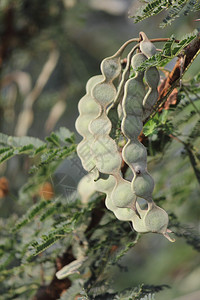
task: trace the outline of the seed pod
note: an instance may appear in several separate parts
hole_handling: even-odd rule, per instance
[[[89,200],[89,199],[96,191],[96,189],[94,183],[94,178],[90,175],[92,174],[88,174],[83,177],[82,178],[79,182],[77,187],[78,195],[80,196],[82,204],[87,204]]]
[[[139,35],[141,40],[140,45],[140,49],[143,54],[148,58],[156,54],[156,47],[150,42],[148,38],[144,32],[140,32]]]
[[[145,150],[143,145],[138,141],[138,137],[143,127],[142,121],[143,109],[143,99],[145,95],[145,87],[143,81],[143,72],[136,72],[135,77],[128,80],[125,85],[125,89],[124,96],[122,102],[123,114],[123,118],[121,126],[122,131],[128,140],[122,151],[122,156],[124,160],[132,170],[134,176],[132,182],[132,188],[133,194],[132,196],[133,202],[129,204],[129,206],[136,210],[136,203],[137,197],[141,196],[145,198],[151,199],[152,195],[151,194],[154,186],[153,181],[149,181],[148,188],[147,187],[146,179],[145,175],[147,176],[146,166],[147,160],[147,154]],[[144,61],[146,60],[146,55],[139,53],[134,55],[132,59],[132,66],[134,70]],[[133,183],[138,180],[138,185]]]
[[[92,97],[91,94],[91,90],[97,83],[102,81],[102,75],[98,75],[89,79],[86,86],[86,95],[80,99],[78,106],[79,112],[80,114],[76,121],[75,127],[78,132],[83,138],[83,140],[78,144],[77,149],[77,153],[81,160],[83,166],[86,171],[89,171],[95,167],[90,147],[91,142],[93,141],[93,137],[90,132],[88,128],[89,123],[99,114],[99,107]]]
[[[143,106],[144,110],[143,119],[144,120],[151,114],[152,110],[153,107],[157,100],[158,96],[157,88],[158,86],[159,80],[160,78],[159,73],[156,67],[149,67],[145,72],[145,80],[149,87],[149,89],[143,101]],[[140,43],[140,49],[143,54],[148,58],[156,54],[156,48],[149,40],[144,32],[140,32],[140,37],[142,41]]]
[[[149,232],[153,232],[162,234],[171,242],[175,242],[175,239],[172,238],[167,234],[171,232],[167,227],[168,223],[168,216],[166,212],[162,209],[153,203],[152,204],[151,208],[146,209],[142,210],[137,203],[137,208],[140,215],[141,215],[141,219],[134,217],[132,221],[133,225],[133,228],[137,231],[142,233]]]
[[[159,79],[160,79],[159,73],[156,67],[151,67],[145,71],[145,76],[146,82],[148,85],[149,89],[143,101],[143,110],[144,108],[143,116],[143,120],[145,120],[152,112],[153,107],[156,102],[158,98],[158,93],[157,88],[159,83]]]
[[[126,81],[124,96],[122,102],[123,114],[123,118],[121,126],[122,131],[128,140],[122,151],[122,157],[132,170],[134,176],[131,185],[135,197],[132,197],[132,204],[127,205],[128,201],[130,204],[130,199],[126,197],[125,206],[134,209],[139,216],[141,212],[140,219],[134,215],[132,220],[133,226],[137,231],[144,232],[149,232],[147,231],[162,233],[167,237],[166,233],[168,222],[168,217],[166,212],[153,204],[152,195],[154,187],[154,182],[147,170],[147,153],[145,150],[143,145],[138,141],[138,137],[142,129],[142,121],[143,117],[149,114],[157,98],[157,87],[159,80],[159,74],[156,68],[151,68],[145,71],[145,78],[149,88],[149,89],[145,97],[145,87],[143,81],[144,72],[138,72],[137,69],[141,63],[145,61],[147,57],[149,57],[155,54],[155,48],[148,39],[144,33],[141,33],[142,37],[142,41],[140,44],[140,48],[142,52],[133,56],[131,64],[136,73],[134,77]],[[136,202],[138,196],[148,201],[148,209],[146,215],[141,209],[139,214],[137,210],[137,204]]]
[[[150,68],[143,72],[138,72],[137,69],[147,58],[155,54],[155,47],[148,39],[145,34],[141,32],[140,53],[133,55],[138,45],[133,48],[128,55],[126,68],[123,73],[117,90],[113,82],[122,74],[121,63],[121,54],[130,41],[126,43],[112,56],[103,60],[101,64],[101,69],[102,75],[93,77],[93,79],[88,81],[86,90],[87,94],[80,100],[79,109],[80,115],[76,122],[77,131],[84,137],[78,146],[77,151],[81,159],[83,166],[87,171],[94,170],[92,183],[86,198],[95,190],[106,193],[106,198],[105,203],[108,209],[112,211],[119,220],[128,221],[132,221],[134,229],[139,232],[154,232],[161,233],[169,239],[170,239],[167,233],[168,217],[166,212],[153,203],[152,197],[154,182],[147,170],[147,152],[144,146],[139,142],[138,138],[143,126],[142,120],[149,115],[157,98],[157,87],[159,80],[159,74],[156,68]],[[114,138],[115,129],[119,119],[118,106],[122,105],[122,118],[121,129],[127,141],[122,150],[122,156],[121,156]],[[127,164],[131,169],[133,173],[133,178],[131,182],[124,179],[121,174],[121,169],[122,157]],[[139,196],[148,202],[148,208],[143,210],[136,201]],[[128,79],[131,65],[135,72],[135,77]],[[144,76],[149,90],[145,96],[146,88],[144,82]],[[86,156],[83,148],[87,149],[88,155]],[[82,187],[87,178],[84,177]],[[83,192],[86,185],[82,189]]]

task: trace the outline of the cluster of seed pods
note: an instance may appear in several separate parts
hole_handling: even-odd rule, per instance
[[[128,41],[118,50],[116,54],[103,60],[101,64],[101,69],[102,75],[93,77],[88,82],[86,88],[87,93],[79,102],[79,116],[76,123],[76,129],[82,135],[83,139],[78,146],[77,152],[82,162],[83,166],[88,172],[93,171],[88,182],[91,191],[95,190],[106,193],[106,198],[105,203],[108,209],[112,211],[119,220],[126,221],[131,221],[135,230],[139,232],[154,232],[162,234],[171,241],[175,241],[168,236],[168,216],[166,212],[155,204],[152,198],[152,194],[154,187],[154,182],[147,170],[147,152],[145,147],[139,142],[138,137],[142,130],[143,126],[143,120],[150,114],[157,99],[157,88],[159,81],[159,75],[158,71],[155,67],[147,69],[145,72],[137,72],[137,68],[148,58],[155,54],[156,48],[148,39],[142,31],[140,34],[140,44],[133,47],[127,57],[127,63],[126,68],[122,71],[121,62],[121,56],[127,45],[136,39]],[[126,143],[121,154],[116,142],[113,138],[112,131],[116,124],[116,119],[112,119],[113,115],[117,116],[117,106],[120,102],[122,109],[122,114],[121,131],[126,139]],[[122,158],[132,171],[133,177],[131,182],[123,178],[121,172]],[[137,201],[139,197],[147,201],[147,208],[142,209]],[[135,72],[135,77],[129,79],[130,65]],[[82,181],[84,184],[78,186],[85,186],[87,176]],[[118,88],[115,87],[117,78],[119,82]],[[137,47],[139,52],[133,55]],[[89,155],[84,155],[86,151]],[[145,78],[146,84],[143,83]]]

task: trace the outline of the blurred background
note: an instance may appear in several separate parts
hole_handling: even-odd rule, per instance
[[[63,126],[75,131],[75,121],[78,115],[77,105],[79,100],[85,93],[85,84],[90,77],[99,73],[99,66],[102,59],[113,54],[127,39],[138,37],[139,31],[144,31],[149,38],[170,37],[173,33],[177,39],[199,27],[200,21],[195,21],[199,15],[194,13],[176,20],[171,25],[164,29],[158,27],[163,18],[165,13],[147,19],[135,25],[131,17],[141,5],[141,1],[125,0],[31,0],[1,0],[0,7],[0,129],[3,134],[21,136],[28,135],[43,139],[52,132]],[[171,288],[164,291],[156,299],[196,300],[200,298],[200,258],[199,253],[180,239],[172,245],[161,237],[149,234],[143,237],[135,248],[120,262],[129,268],[120,276],[117,270],[113,270],[114,286],[118,289],[134,286],[140,283],[151,284],[168,284]],[[157,184],[155,196],[167,195],[168,202],[166,208],[174,209],[182,221],[200,231],[200,208],[196,209],[199,199],[199,187],[195,177],[187,162],[178,161],[181,149],[175,142],[161,161],[150,162],[150,170]],[[30,163],[24,155],[10,160],[0,166],[0,176],[6,176],[9,182],[10,195],[2,195],[0,202],[0,217],[8,217],[11,213],[15,213],[15,204],[13,207],[13,197],[17,197],[19,188],[26,182]],[[83,174],[71,161],[65,161],[58,172],[70,174],[75,188],[78,181]],[[185,79],[190,80],[199,70],[199,59],[187,72]],[[82,138],[76,133],[77,142]],[[190,203],[183,204],[185,199]]]

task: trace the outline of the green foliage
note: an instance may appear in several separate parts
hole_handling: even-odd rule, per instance
[[[86,294],[84,290],[83,289],[83,284],[81,280],[75,280],[70,288],[65,292],[63,294],[60,298],[59,300],[74,300],[76,295],[78,294],[80,295],[80,299],[83,300],[87,300],[89,299]]]
[[[180,237],[186,240],[187,244],[188,244],[193,247],[196,251],[200,252],[200,238],[198,232],[196,232],[194,228],[189,227],[180,223],[177,218],[172,212],[170,215],[170,218],[171,226],[174,227],[174,232],[177,237]]]
[[[132,289],[126,289],[118,293],[114,293],[110,291],[111,292],[102,293],[95,297],[95,299],[100,300],[106,299],[113,300],[152,300],[156,299],[155,296],[155,294],[167,288],[169,288],[169,286],[165,285],[156,286],[150,285],[145,285],[143,284],[139,286]],[[102,285],[101,290],[103,290],[103,286]],[[63,300],[66,299],[65,297]]]
[[[145,136],[152,136],[158,134],[160,130],[161,131],[164,133],[168,134],[168,135],[175,131],[174,130],[172,123],[171,123],[168,118],[169,112],[168,110],[163,110],[160,114],[158,113],[144,125],[143,132]]]
[[[37,166],[40,167],[51,162],[56,161],[63,159],[75,151],[74,136],[67,128],[61,127],[57,133],[51,133],[51,135],[46,138],[46,143],[42,141],[37,138],[29,137],[16,137],[8,136],[4,134],[0,133],[0,161],[1,163],[11,158],[16,155],[26,154],[33,158],[40,155],[41,159]]]
[[[39,242],[35,241],[34,240],[31,244],[32,248],[31,246],[29,249],[31,253],[27,259],[27,261],[31,261],[33,257],[39,254],[55,243],[58,240],[66,236],[66,234],[67,234],[71,233],[74,229],[74,225],[71,223],[67,221],[68,222],[64,222],[56,226],[56,229],[50,229],[48,234],[45,235],[45,234],[42,235]]]
[[[139,71],[144,71],[146,68],[156,66],[163,67],[170,61],[175,57],[177,57],[188,44],[197,37],[197,31],[195,30],[194,32],[189,35],[183,37],[178,44],[176,44],[173,35],[170,40],[165,43],[161,52],[157,53],[153,56],[147,60],[142,63],[137,69]]]
[[[13,233],[14,232],[18,230],[22,227],[26,225],[28,223],[42,210],[51,203],[49,202],[45,200],[44,200],[32,206],[27,212],[21,219],[19,219],[17,223],[13,229]]]
[[[137,23],[147,18],[160,13],[164,10],[166,10],[167,14],[160,25],[161,28],[164,28],[166,26],[171,24],[175,19],[176,18],[182,16],[186,16],[192,11],[198,11],[200,8],[199,1],[197,0],[192,1],[190,0],[167,1],[165,0],[151,0],[153,1],[149,1],[138,10],[135,16],[133,16],[134,22]]]

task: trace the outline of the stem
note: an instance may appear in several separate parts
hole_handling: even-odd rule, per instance
[[[192,101],[189,95],[187,88],[183,87],[183,89],[188,99],[196,111],[199,115],[200,117],[200,111],[199,110],[194,103],[194,101]]]
[[[169,137],[177,141],[185,146],[186,144],[179,138],[178,137],[171,134],[169,134]]]
[[[131,39],[124,43],[120,48],[114,55],[115,56],[121,55],[121,54],[127,46],[131,43],[135,42],[139,43],[141,42],[141,38],[135,38]],[[149,39],[149,41],[153,43],[156,42],[165,42],[171,40],[170,38],[158,38],[154,39]],[[180,41],[175,39],[174,41],[175,43],[179,43]]]
[[[190,150],[189,144],[185,144],[185,148],[188,154],[190,161],[191,164],[197,180],[200,185],[200,171],[196,161],[195,155],[193,153],[191,148]]]
[[[163,42],[171,40],[170,38],[158,38],[154,39],[148,39],[152,42]],[[179,43],[181,41],[176,39],[174,41],[175,43]]]

